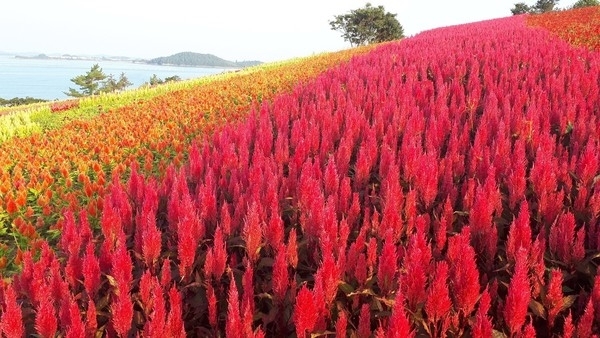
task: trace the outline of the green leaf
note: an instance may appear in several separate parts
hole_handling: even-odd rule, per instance
[[[341,281],[338,285],[338,287],[344,294],[349,295],[355,291],[355,289],[349,284],[345,282]]]

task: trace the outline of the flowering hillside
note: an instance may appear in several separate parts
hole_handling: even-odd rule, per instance
[[[114,179],[97,209],[73,208],[65,211],[56,251],[41,240],[39,253],[24,252],[22,271],[2,288],[0,328],[8,338],[37,333],[44,337],[144,336],[191,337],[409,337],[413,336],[452,337],[589,337],[600,334],[600,172],[600,55],[596,52],[571,46],[546,30],[529,28],[524,15],[428,31],[406,40],[385,44],[251,109],[245,118],[224,124],[219,130],[193,141],[182,166],[170,165],[157,178],[143,176],[145,162],[133,160],[126,184],[118,180],[125,169],[114,171]],[[97,225],[89,220],[93,209],[99,213]],[[184,150],[165,143],[175,155]]]

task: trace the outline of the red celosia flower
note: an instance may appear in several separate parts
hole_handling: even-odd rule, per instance
[[[378,284],[381,289],[383,294],[386,294],[394,288],[396,277],[396,273],[398,269],[397,264],[397,252],[392,230],[388,230],[385,237],[381,254],[379,258],[378,270],[377,274]]]
[[[259,256],[259,251],[261,247],[262,238],[263,234],[262,225],[257,203],[253,203],[249,209],[245,220],[244,221],[244,225],[242,233],[246,244],[246,249],[248,256],[252,262],[256,262]]]
[[[569,310],[569,313],[565,320],[563,330],[563,338],[570,338],[574,337],[575,331],[574,325],[573,324],[571,312]]]
[[[69,324],[66,329],[65,337],[70,338],[80,338],[85,336],[86,327],[81,318],[80,311],[76,301],[71,295],[71,299],[67,302],[63,302],[62,306],[68,308],[69,318]]]
[[[527,338],[536,338],[537,336],[535,329],[532,324],[531,320],[530,320],[523,330],[523,331],[520,337]]]
[[[323,288],[325,300],[325,306],[327,307],[332,304],[338,289],[338,282],[340,278],[340,272],[337,267],[333,256],[331,253],[325,256],[320,268],[317,272],[318,275]],[[315,277],[315,282],[318,282],[316,278]]]
[[[576,226],[574,216],[570,211],[560,216],[557,221],[557,224],[550,228],[549,245],[550,250],[561,262],[568,264],[575,264],[584,258],[585,254],[583,241],[585,237],[584,228],[581,228],[580,231],[575,231]]]
[[[359,322],[357,332],[358,337],[370,337],[371,333],[371,324],[370,305],[368,304],[363,304],[360,311],[359,318]]]
[[[504,307],[504,319],[512,335],[520,332],[526,318],[528,306],[530,301],[531,293],[528,274],[527,258],[525,249],[521,248],[517,254],[517,258],[514,273],[508,288],[508,293]]]
[[[452,297],[455,309],[462,311],[465,315],[469,314],[473,311],[479,295],[479,273],[477,269],[474,249],[469,245],[470,237],[470,231],[469,227],[464,227],[459,235],[449,238],[447,258],[449,265],[449,277]]]
[[[160,255],[161,249],[161,238],[162,232],[156,225],[156,217],[154,208],[147,211],[145,207],[141,218],[142,224],[137,224],[142,230],[141,252],[147,267],[152,268]]]
[[[292,228],[289,234],[288,243],[286,247],[287,249],[286,255],[288,262],[292,268],[296,269],[298,264],[298,256],[296,228]]]
[[[507,242],[507,256],[511,261],[515,261],[517,252],[519,252],[520,248],[524,248],[528,253],[531,246],[531,229],[529,219],[530,215],[527,201],[522,201],[518,217],[513,222],[510,227]]]
[[[41,293],[40,305],[37,307],[35,323],[35,327],[38,333],[43,337],[54,337],[57,331],[58,326],[56,312],[53,300],[50,293],[50,289],[44,287],[42,294]]]
[[[227,261],[227,256],[226,245],[221,228],[217,227],[214,238],[213,247],[210,249],[213,253],[213,266],[212,275],[218,281],[225,272]]]
[[[15,290],[13,288],[10,284],[4,291],[4,307],[0,319],[0,328],[5,335],[9,338],[20,338],[23,336],[24,332],[22,317],[22,312],[21,308],[17,302]]]
[[[153,287],[152,291],[153,299],[153,310],[151,314],[144,327],[144,335],[150,337],[159,337],[165,335],[165,324],[167,316],[166,311],[165,301],[163,297],[163,289],[159,283],[155,280],[153,280]]]
[[[475,319],[472,329],[472,333],[474,338],[485,338],[493,336],[493,326],[490,317],[486,316],[490,308],[491,298],[489,293],[486,288],[481,296]]]
[[[152,300],[151,296],[153,281],[153,277],[150,272],[146,270],[142,275],[139,282],[139,294],[140,300],[144,309],[146,313],[150,312],[152,308]]]
[[[167,259],[164,259],[161,271],[161,286],[166,290],[170,289],[171,280],[172,282],[171,266],[171,262],[169,258],[165,258]]]
[[[218,318],[217,299],[214,290],[210,282],[207,286],[208,311],[208,315],[209,323],[211,327],[216,329],[217,327],[217,316]]]
[[[592,337],[594,320],[594,314],[595,310],[592,298],[588,302],[584,312],[582,316],[581,316],[577,325],[577,337]]]
[[[315,327],[319,314],[314,300],[313,293],[304,285],[297,294],[295,300],[293,320],[296,327],[296,332],[298,337],[305,337],[306,332],[311,333]]]
[[[125,284],[118,285],[118,293],[112,303],[110,307],[112,316],[111,320],[114,327],[117,333],[122,337],[127,337],[128,333],[132,327],[133,311],[133,304],[130,298],[129,293],[129,289]]]
[[[168,296],[169,295],[170,310],[166,322],[167,337],[180,338],[186,337],[182,315],[182,302],[181,295],[174,285],[169,290]]]
[[[246,313],[247,308],[252,315],[254,312],[254,271],[250,261],[244,258],[244,262],[245,270],[242,279],[243,294],[242,295],[242,305],[241,307],[242,313]]]
[[[346,337],[346,333],[348,322],[348,320],[345,312],[341,311],[339,315],[335,325],[336,331],[336,337]]]
[[[404,297],[398,289],[394,303],[387,330],[388,337],[393,338],[407,338],[415,336],[415,333],[411,328],[410,322],[406,315],[404,308]]]
[[[97,313],[94,301],[93,300],[89,300],[88,302],[88,306],[86,314],[86,336],[90,337],[94,337],[96,336],[97,326],[98,326],[97,321]]]
[[[546,297],[542,300],[544,300],[544,305],[547,310],[548,316],[548,322],[551,329],[554,325],[554,321],[558,314],[561,310],[563,305],[563,292],[562,290],[563,276],[561,271],[556,269],[551,269],[549,281],[547,285],[546,292]]]
[[[285,298],[286,293],[289,285],[289,280],[288,265],[286,259],[286,255],[285,250],[282,243],[276,251],[273,266],[272,287],[276,302],[282,302]]]
[[[359,284],[359,286],[363,286],[366,283],[368,271],[367,273],[367,265],[366,256],[364,253],[360,253],[358,257],[358,259],[355,266],[354,275]]]
[[[228,305],[226,327],[225,326],[226,335],[232,337],[243,337],[243,327],[242,318],[240,313],[239,296],[237,286],[235,280],[232,275],[228,298]]]
[[[434,273],[430,281],[430,284],[427,293],[427,299],[425,303],[425,309],[429,321],[435,325],[436,322],[448,314],[452,305],[447,284],[448,272],[448,264],[444,261],[436,263]]]
[[[92,299],[94,298],[100,284],[101,272],[99,262],[94,252],[94,244],[90,241],[87,245],[85,254],[83,260],[83,273],[84,279],[83,283],[88,296]]]

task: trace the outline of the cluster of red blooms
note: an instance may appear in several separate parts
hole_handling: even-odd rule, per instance
[[[77,99],[70,99],[72,100],[61,101],[52,103],[50,107],[51,111],[51,112],[56,113],[66,111],[71,109],[76,108],[79,106],[79,100]]]
[[[306,337],[312,334],[366,337],[456,336],[493,337],[494,331],[516,337],[554,336],[587,337],[600,333],[600,274],[596,274],[600,244],[600,134],[600,55],[566,46],[546,32],[527,28],[521,16],[430,31],[377,49],[253,110],[245,121],[229,125],[191,146],[187,165],[178,170],[170,166],[163,180],[143,179],[134,165],[127,185],[116,177],[103,203],[100,223],[91,225],[85,213],[66,212],[59,248],[55,253],[44,245],[37,261],[25,252],[23,272],[0,292],[0,328],[7,337],[21,337],[25,332],[53,338],[58,331],[66,337],[139,335],[150,336]]]

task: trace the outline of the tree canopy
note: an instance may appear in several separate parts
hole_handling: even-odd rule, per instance
[[[403,28],[396,18],[396,14],[386,12],[383,6],[374,7],[368,2],[365,7],[353,10],[346,14],[340,15],[336,15],[333,20],[329,22],[332,30],[341,31],[344,40],[350,42],[351,46],[356,46],[393,40],[401,38],[404,36]]]
[[[513,15],[516,15],[528,13],[543,13],[555,10],[558,4],[559,0],[537,0],[534,6],[530,6],[522,2],[516,3],[511,11]]]
[[[580,8],[594,6],[598,6],[600,5],[600,1],[596,0],[579,0],[571,7],[574,8]]]
[[[94,64],[89,71],[82,75],[76,76],[70,80],[77,85],[80,89],[69,88],[69,91],[64,93],[69,96],[76,97],[81,97],[95,95],[102,93],[106,93],[118,91],[132,85],[123,72],[117,81],[112,74],[108,75],[105,74],[98,64]]]

